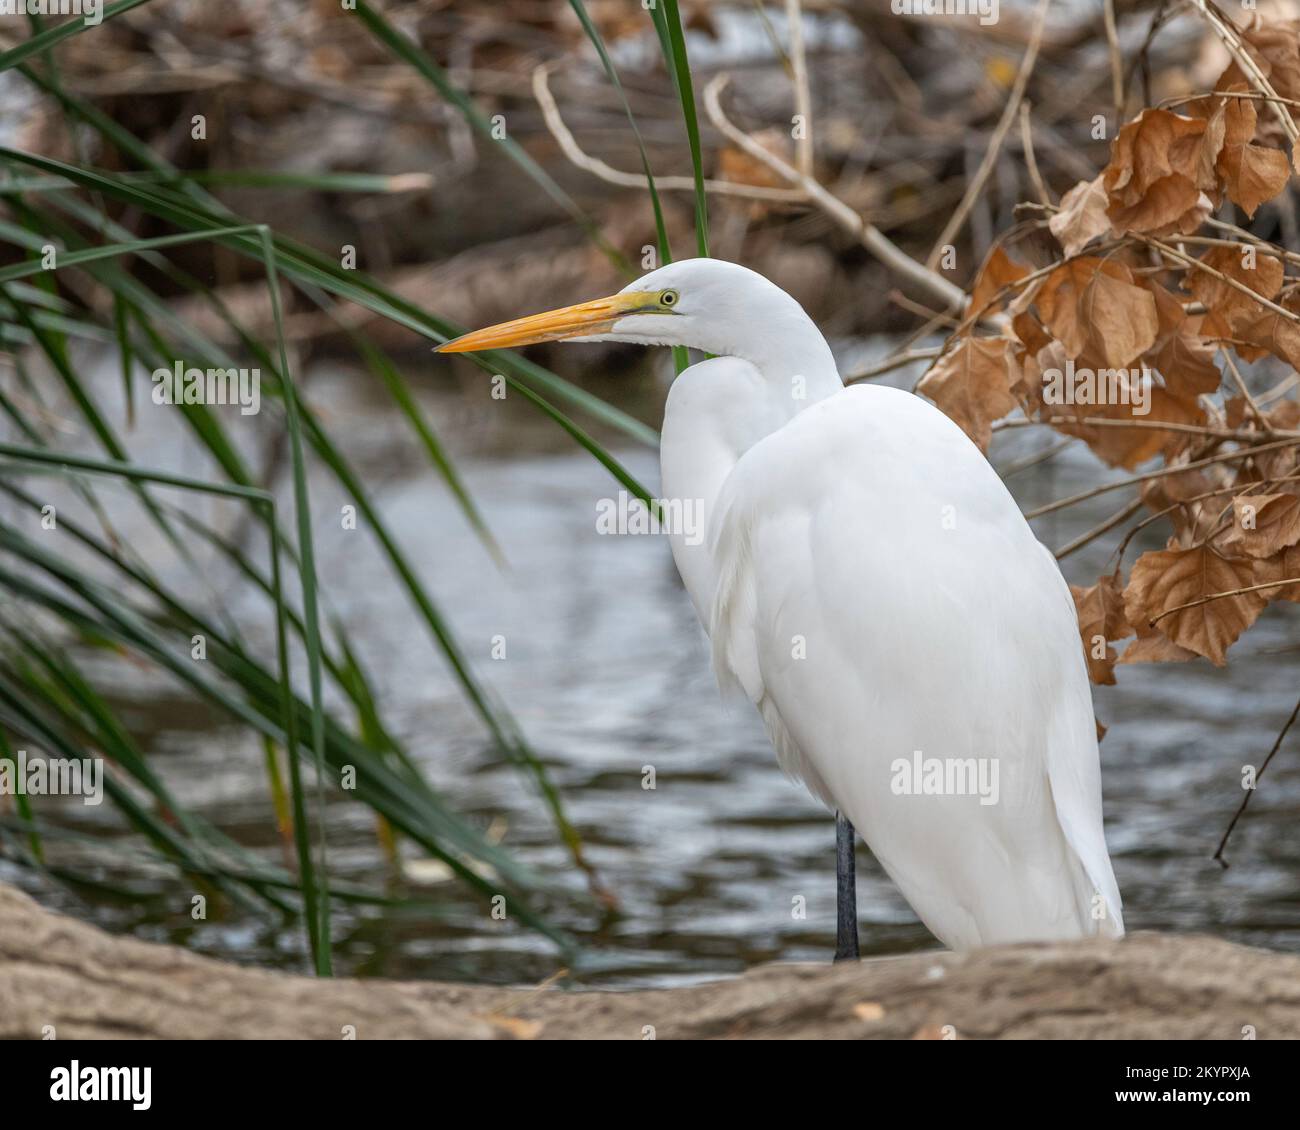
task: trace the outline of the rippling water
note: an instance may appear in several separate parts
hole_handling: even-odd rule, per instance
[[[309,394],[369,482],[384,514],[450,619],[476,669],[510,706],[554,778],[594,863],[621,903],[617,916],[590,911],[534,790],[494,754],[394,578],[362,534],[340,529],[341,498],[322,480],[313,495],[320,564],[331,611],[352,629],[394,727],[451,802],[567,892],[547,906],[586,946],[576,982],[623,986],[669,983],[738,971],[759,960],[828,960],[834,933],[834,829],[828,815],[780,771],[756,717],[719,699],[703,638],[662,538],[598,536],[594,503],[619,489],[603,469],[529,414],[489,402],[481,384],[425,397],[426,408],[460,451],[460,467],[510,565],[497,569],[370,382],[353,374],[324,369],[314,373]],[[1226,872],[1210,856],[1239,799],[1241,765],[1260,762],[1295,702],[1297,605],[1270,608],[1220,672],[1205,664],[1121,667],[1119,686],[1096,691],[1097,714],[1110,728],[1102,749],[1107,834],[1130,928],[1210,932],[1248,943],[1300,951],[1300,768],[1292,748],[1279,753],[1233,838]],[[357,974],[526,983],[556,971],[556,953],[545,940],[493,921],[451,882],[401,888],[444,912],[439,922],[394,911],[340,911],[336,924],[338,967]],[[160,685],[114,670],[133,726],[182,798],[235,837],[279,859],[259,745]],[[197,925],[188,919],[188,894],[159,874],[159,899],[145,910],[62,888],[40,888],[42,899],[113,928],[242,961],[295,967],[303,962],[301,928],[245,915]],[[858,856],[862,946],[869,953],[891,953],[936,945],[864,850]],[[328,821],[332,874],[382,887],[391,877],[366,812],[338,802]],[[1068,453],[1009,480],[1026,508],[1097,481],[1090,456]],[[1117,493],[1038,524],[1039,537],[1057,547],[1119,505]],[[264,612],[217,572],[219,591],[252,638],[270,646]],[[183,433],[152,423],[141,462],[185,466]],[[1065,562],[1069,579],[1090,584],[1113,543],[1107,539]],[[102,810],[69,807],[64,819],[104,835],[116,834],[107,804]],[[1052,440],[1020,432],[994,446],[1000,465]],[[657,456],[630,448],[621,457],[648,486],[657,483]],[[507,658],[490,659],[495,636],[505,637]],[[655,767],[657,788],[641,788],[645,766]],[[791,915],[795,896],[806,898],[806,920]],[[643,381],[629,387],[651,400],[660,393]]]

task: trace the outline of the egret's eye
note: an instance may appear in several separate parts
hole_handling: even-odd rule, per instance
[[[659,299],[662,306],[669,307],[676,305],[679,300],[679,295],[677,291],[673,290],[665,290],[660,294]]]

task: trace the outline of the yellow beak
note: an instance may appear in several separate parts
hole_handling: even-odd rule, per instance
[[[618,320],[628,315],[653,310],[665,313],[671,312],[660,308],[658,292],[634,292],[611,296],[547,312],[512,320],[464,335],[438,346],[435,352],[458,353],[508,348],[540,342],[594,335],[608,331]]]

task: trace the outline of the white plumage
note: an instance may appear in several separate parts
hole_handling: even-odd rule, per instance
[[[611,299],[584,305],[585,322],[546,314],[547,336],[686,345],[720,355],[686,369],[669,392],[661,445],[663,492],[667,498],[696,500],[708,520],[708,539],[694,546],[679,532],[672,537],[674,558],[708,635],[719,682],[743,692],[758,709],[782,766],[828,805],[847,815],[924,923],[949,947],[1123,933],[1120,899],[1103,836],[1099,760],[1090,692],[1070,594],[1054,559],[1035,537],[999,477],[960,428],[928,403],[904,391],[872,386],[843,387],[827,344],[797,302],[746,268],[714,260],[689,260],[654,271]],[[900,766],[918,758],[998,767],[996,804],[972,795],[899,793]],[[537,340],[539,320],[508,324],[515,340]]]
[[[1100,778],[1092,707],[1070,594],[1051,555],[1038,543],[997,475],[957,425],[908,392],[855,386],[817,403],[743,454],[725,481],[709,529],[717,582],[708,613],[714,660],[720,680],[738,685],[758,708],[783,766],[829,805],[845,811],[922,920],[946,944],[956,949],[1016,940],[1078,937],[1095,931],[1093,894],[1100,892],[1119,930],[1119,898],[1102,834]],[[896,795],[892,764],[915,753],[938,759],[997,758],[998,803],[983,805],[975,795]]]

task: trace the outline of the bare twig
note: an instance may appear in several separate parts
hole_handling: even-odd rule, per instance
[[[564,122],[549,86],[549,65],[543,64],[534,69],[532,79],[533,91],[547,125],[564,155],[571,163],[609,183],[625,187],[647,189],[648,183],[644,174],[615,169],[606,163],[583,152]],[[803,202],[806,198],[803,191],[744,184],[730,181],[704,180],[705,190],[715,194],[755,200],[790,202]],[[695,192],[694,178],[686,176],[663,176],[655,178],[656,189]]]
[[[1272,102],[1292,107],[1300,108],[1300,101],[1262,93],[1258,91],[1214,91],[1202,93],[1174,96],[1163,100],[1157,104],[1159,108],[1172,108],[1196,101],[1212,98],[1231,98],[1255,101]]]
[[[1296,125],[1275,90],[1249,53],[1236,27],[1221,14],[1209,0],[1191,0],[1192,5],[1199,11],[1222,41],[1235,62],[1256,84],[1260,91],[1269,96],[1271,106],[1289,141],[1294,144],[1299,136]]]
[[[1134,499],[1102,522],[1067,543],[1053,553],[1057,560],[1063,559],[1125,521],[1145,505],[1140,497]]]
[[[1228,276],[1198,259],[1188,255],[1167,243],[1138,233],[1130,233],[1133,239],[1155,248],[1162,253],[1183,263],[1192,268],[1212,276],[1222,283],[1248,296],[1254,301],[1280,315],[1293,323],[1300,324],[1300,315],[1280,305],[1235,279]]]
[[[1098,417],[1053,416],[1045,418],[1009,418],[995,422],[992,426],[993,431],[1039,425],[1049,425],[1055,427],[1078,427],[1131,428],[1164,431],[1171,431],[1230,441],[1252,442],[1259,438],[1255,431],[1240,429],[1217,428],[1206,425],[1195,425],[1172,421]],[[1300,440],[1300,431],[1274,429],[1269,437],[1282,437]]]
[[[1208,466],[1247,458],[1270,451],[1300,446],[1300,439],[1288,438],[1264,444],[1207,457],[1184,464],[1169,466],[1123,479],[1101,484],[1086,491],[1049,503],[1026,512],[1025,518],[1034,518],[1087,500],[1107,492]]]
[[[1218,600],[1264,590],[1283,587],[1292,584],[1300,583],[1300,576],[1273,582],[1268,582],[1212,594],[1165,609],[1156,616],[1148,620],[1149,627],[1154,627],[1163,619],[1178,612],[1210,603]]]
[[[926,266],[933,270],[945,248],[960,230],[995,166],[1005,137],[1015,119],[1024,91],[1037,59],[1050,0],[1040,0],[1031,37],[1002,115],[995,128],[983,158],[957,208],[939,236],[926,261]]]
[[[1248,389],[1238,368],[1227,350],[1222,351],[1225,364],[1232,376],[1241,394],[1260,427],[1266,435],[1272,438],[1274,434],[1274,430],[1262,413],[1254,398]]]
[[[803,35],[801,1],[797,0],[786,0],[786,12],[788,28],[796,115],[802,128],[796,135],[796,162],[800,173],[806,177],[813,177],[813,149],[811,103]]]
[[[1225,870],[1229,865],[1223,857],[1223,852],[1232,833],[1247,807],[1254,790],[1246,790],[1242,800],[1223,835],[1213,857]],[[1289,718],[1282,728],[1272,747],[1255,775],[1256,785],[1280,748],[1286,736],[1300,715],[1300,700],[1298,700]]]
[[[871,379],[918,361],[935,359],[940,354],[939,346],[905,351],[892,356],[871,367],[844,378],[846,384]]]
[[[766,165],[791,184],[803,190],[809,200],[842,227],[859,239],[866,248],[886,265],[936,297],[947,309],[961,310],[966,297],[959,287],[910,257],[848,205],[836,197],[812,177],[804,175],[777,155],[769,152],[727,118],[720,105],[720,96],[729,79],[726,74],[719,74],[706,87],[703,98],[707,113],[714,126],[747,154]]]
[[[1030,178],[1040,202],[1044,207],[1052,207],[1052,200],[1038,166],[1033,144],[1031,118],[1031,104],[1027,101],[1022,101],[1020,107],[1020,121],[1022,148]]]
[[[1124,84],[1123,66],[1114,7],[1114,0],[1103,0],[1103,19],[1111,68],[1112,98],[1116,113],[1116,129],[1124,119]]]
[[[1077,441],[1075,437],[1065,437],[1053,445],[1014,461],[1003,467],[997,469],[999,475],[1004,481],[1012,476],[1045,462],[1065,450]]]

